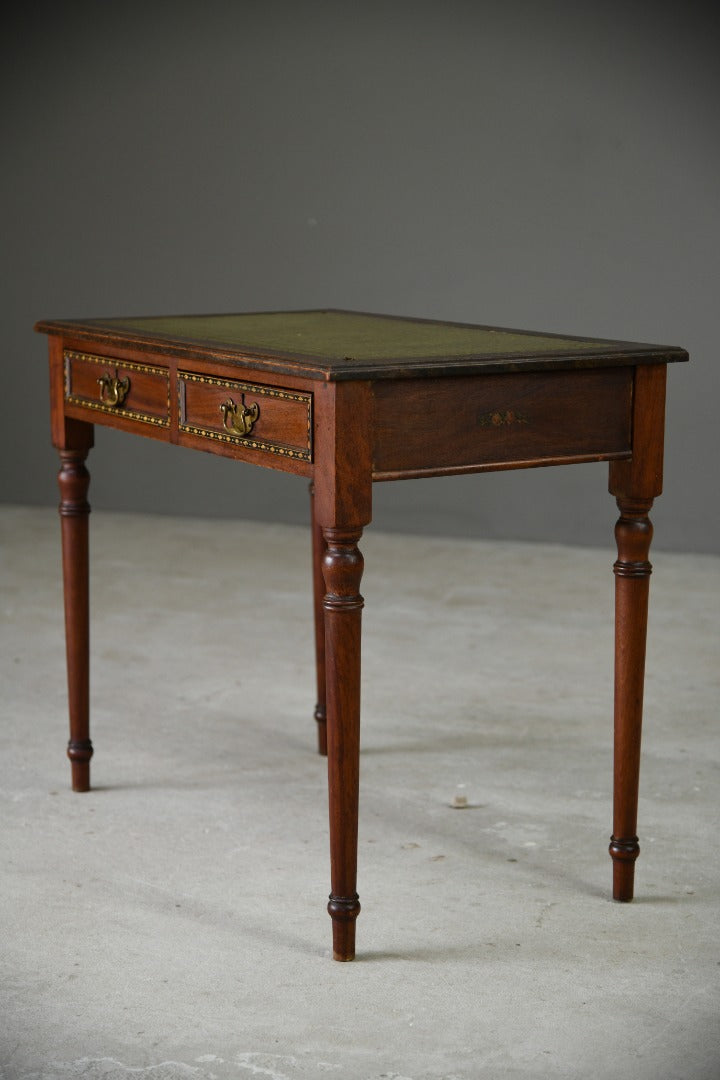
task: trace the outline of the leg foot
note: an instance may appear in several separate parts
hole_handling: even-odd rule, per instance
[[[628,902],[633,899],[635,862],[640,852],[638,838],[620,839],[613,836],[610,843],[609,852],[613,860],[613,899],[622,902]]]
[[[332,918],[333,942],[333,959],[337,961],[352,961],[355,957],[355,934],[356,920],[360,910],[360,906],[357,894],[348,898],[335,896],[331,893],[328,904],[328,911]]]
[[[71,739],[68,744],[67,755],[71,762],[71,778],[72,790],[76,792],[85,792],[90,790],[90,762],[93,752],[91,740],[89,739],[80,741]]]

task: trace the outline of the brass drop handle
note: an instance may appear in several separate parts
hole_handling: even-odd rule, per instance
[[[99,377],[97,381],[100,386],[100,396],[103,403],[111,407],[118,407],[123,404],[130,389],[130,381],[129,377],[119,378],[116,371],[114,375],[106,373]]]
[[[257,403],[247,407],[244,401],[244,394],[241,394],[241,404],[237,404],[230,398],[220,406],[220,410],[223,414],[223,426],[230,433],[243,436],[250,433],[259,416],[259,407]]]

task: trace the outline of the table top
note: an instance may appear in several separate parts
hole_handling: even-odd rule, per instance
[[[227,362],[329,381],[488,373],[538,369],[617,366],[687,360],[687,353],[679,347],[645,344],[386,315],[324,309],[280,312],[58,320],[43,320],[35,326],[41,332],[181,357],[210,357]]]

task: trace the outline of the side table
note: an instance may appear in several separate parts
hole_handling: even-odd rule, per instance
[[[634,864],[639,852],[636,824],[651,538],[650,507],[662,488],[666,364],[689,359],[680,348],[330,310],[198,316],[47,320],[35,327],[49,336],[52,441],[58,450],[70,723],[69,753],[74,791],[88,791],[93,750],[89,730],[88,475],[85,463],[96,423],[306,477],[311,484],[319,750],[328,758],[333,956],[340,961],[355,956],[355,926],[360,907],[356,889],[360,728],[361,534],[371,520],[372,482],[608,460],[609,488],[621,512],[617,522],[614,776],[613,897],[623,902],[633,899]]]

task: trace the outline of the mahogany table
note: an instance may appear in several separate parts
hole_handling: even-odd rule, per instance
[[[638,846],[636,824],[651,535],[648,513],[662,486],[666,363],[687,360],[687,352],[678,348],[329,310],[244,314],[42,321],[35,328],[49,335],[52,440],[59,452],[70,732],[68,749],[74,791],[88,791],[92,745],[89,734],[88,473],[85,466],[95,423],[292,473],[311,480],[319,748],[328,757],[333,945],[334,959],[351,960],[355,953],[355,924],[360,908],[356,886],[359,758],[361,578],[364,564],[357,544],[370,519],[373,481],[608,460],[610,491],[618,502],[616,581],[614,824],[611,845],[614,899],[631,901]]]

